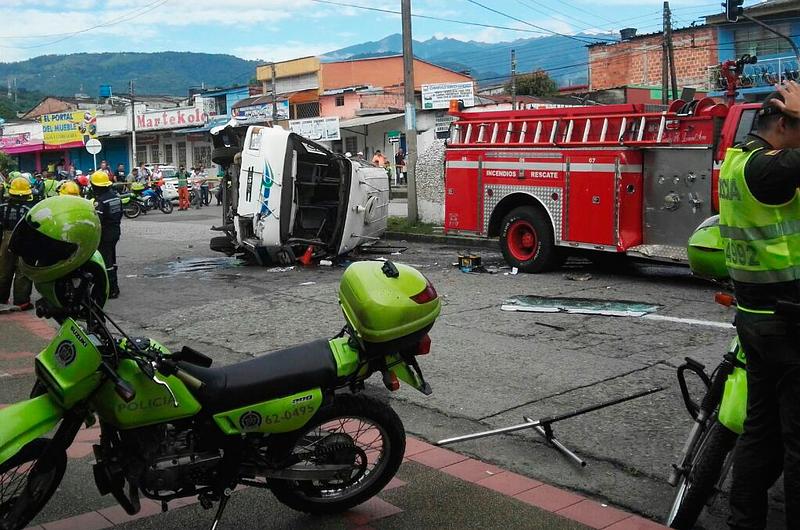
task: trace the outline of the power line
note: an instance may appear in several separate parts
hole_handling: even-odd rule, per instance
[[[511,19],[548,33],[568,38],[588,44],[592,42],[583,40],[579,38],[547,29],[511,15],[487,6],[475,0],[465,0],[468,2],[494,13]],[[609,40],[607,39],[596,39],[599,40]]]
[[[44,47],[59,43],[85,32],[102,27],[115,25],[124,22],[137,18],[166,4],[170,0],[158,0],[130,12],[126,15],[121,15],[90,27],[81,29],[70,33],[62,34],[61,38],[49,42],[32,45],[22,46],[16,46],[0,45],[0,48],[19,49],[32,49]]]
[[[467,21],[427,15],[416,14],[412,13],[412,17],[417,18],[472,26],[528,33],[543,34],[548,32],[530,30],[522,28],[518,28],[488,24]],[[342,7],[349,7],[370,11],[398,15],[402,12],[393,10],[335,1],[331,0],[310,0],[317,3],[332,5]]]

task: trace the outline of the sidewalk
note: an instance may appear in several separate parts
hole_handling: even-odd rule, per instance
[[[648,530],[664,528],[654,522],[541,482],[409,437],[404,460],[397,477],[376,497],[346,513],[328,517],[313,517],[293,511],[279,504],[267,491],[244,487],[234,495],[222,519],[221,528],[318,528],[322,529],[469,528],[541,529],[568,530],[588,528],[615,530]],[[38,530],[80,529],[89,530],[115,527],[164,529],[209,527],[215,510],[203,511],[195,498],[170,502],[170,511],[162,514],[158,503],[143,499],[141,513],[128,517],[110,496],[100,497],[91,479],[92,444],[98,442],[99,428],[82,429],[68,453],[69,465],[61,487],[31,528]],[[37,319],[32,312],[0,314],[0,406],[26,398],[33,381],[33,358],[55,333],[51,322]]]

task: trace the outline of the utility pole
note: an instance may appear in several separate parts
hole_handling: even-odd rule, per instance
[[[134,83],[132,79],[129,84],[129,94],[131,106],[131,119],[132,141],[132,154],[131,158],[132,162],[131,170],[132,172],[132,168],[137,166],[138,162],[136,152],[137,154],[136,137],[136,119],[135,110],[134,87]]]
[[[662,105],[668,105],[668,68],[669,58],[667,42],[668,9],[668,2],[664,1],[662,41],[662,73],[661,77],[662,95]]]
[[[277,117],[277,111],[276,88],[276,66],[273,61],[271,64],[271,90],[272,94],[271,98],[272,102],[272,121],[274,125]]]
[[[515,49],[511,49],[511,94],[512,110],[516,110],[516,65],[517,67]]]
[[[410,223],[416,224],[418,220],[416,186],[415,178],[417,155],[417,139],[415,105],[414,63],[412,39],[411,10],[411,0],[402,0],[401,5],[403,52],[404,74],[405,116],[405,121],[407,157],[406,169],[407,183],[407,195],[408,219]]]
[[[676,70],[676,66],[674,60],[674,51],[672,35],[671,20],[671,12],[668,0],[665,0],[664,6],[666,21],[666,27],[665,36],[667,45],[670,74],[672,90],[672,100],[678,100],[678,91]]]

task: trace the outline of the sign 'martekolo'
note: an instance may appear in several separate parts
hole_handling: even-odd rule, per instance
[[[136,115],[136,129],[141,131],[188,127],[202,125],[208,121],[208,114],[201,109],[199,105],[190,107],[180,107],[147,112]]]
[[[84,144],[89,140],[97,136],[97,120],[95,110],[90,111],[72,111],[60,113],[45,114],[40,117],[40,122],[42,126],[44,145],[57,146],[71,144]]]

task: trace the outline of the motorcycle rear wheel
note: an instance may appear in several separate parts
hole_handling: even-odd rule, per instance
[[[51,441],[40,437],[27,444],[14,456],[0,466],[0,528],[14,530],[25,528],[28,524],[48,502],[56,490],[62,479],[65,472],[67,458],[65,450],[60,451],[46,461],[40,460]]]
[[[160,203],[159,208],[164,214],[171,214],[173,211],[173,205],[170,200],[165,199],[161,199]]]
[[[141,214],[141,207],[139,203],[135,200],[131,200],[128,204],[123,204],[123,214],[126,218],[133,219],[137,217]]]
[[[680,530],[688,530],[694,527],[695,523],[711,497],[718,482],[726,460],[734,447],[738,436],[720,423],[713,417],[711,425],[707,430],[698,444],[698,448],[691,462],[691,469],[688,474],[681,477],[677,487],[677,494],[666,522],[669,527]]]
[[[401,463],[405,450],[405,431],[401,420],[389,406],[371,397],[346,395],[336,396],[333,406],[319,412],[302,430],[288,434],[271,447],[273,451],[288,458],[293,455],[308,463],[342,463],[342,458],[353,460],[355,474],[346,479],[335,481],[308,481],[270,480],[270,486],[275,497],[282,503],[295,510],[313,514],[327,514],[340,513],[366,501],[381,491],[395,475]]]

